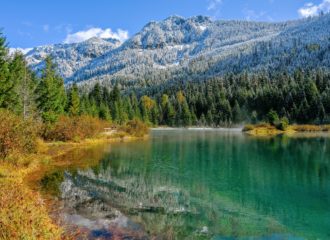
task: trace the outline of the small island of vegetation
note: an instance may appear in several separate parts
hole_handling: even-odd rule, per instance
[[[248,134],[256,136],[268,136],[282,134],[292,134],[298,132],[330,132],[330,125],[296,124],[290,126],[289,121],[286,117],[279,118],[278,114],[272,109],[267,115],[266,122],[262,122],[257,124],[249,124],[245,125],[242,131]]]

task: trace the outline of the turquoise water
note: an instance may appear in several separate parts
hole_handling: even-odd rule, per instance
[[[103,238],[111,237],[110,232],[119,227],[131,232],[137,232],[134,238],[177,239],[300,239],[330,239],[330,138],[326,136],[308,136],[261,138],[247,136],[237,131],[185,130],[168,130],[166,131],[153,131],[150,139],[136,142],[113,144],[86,150],[86,154],[68,154],[67,159],[78,157],[85,161],[100,159],[99,163],[89,168],[68,170],[63,172],[63,177],[57,178],[60,196],[64,203],[63,211],[66,220],[94,231],[97,235],[99,231],[109,231]]]

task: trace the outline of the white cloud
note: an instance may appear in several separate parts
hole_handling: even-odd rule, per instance
[[[330,0],[323,0],[323,2],[318,5],[317,5],[313,3],[308,3],[303,6],[303,7],[298,10],[298,12],[301,17],[305,17],[316,16],[322,12],[329,12],[330,10]]]
[[[222,0],[209,0],[208,3],[208,5],[207,10],[209,11],[216,10],[219,5],[222,4]]]
[[[123,42],[124,41],[128,39],[128,31],[120,29],[119,29],[115,32],[114,32],[109,28],[105,29],[97,28],[89,28],[89,29],[70,34],[67,35],[65,41],[64,39],[64,43],[75,43],[84,41],[89,39],[93,37],[106,38],[114,38],[119,40]]]

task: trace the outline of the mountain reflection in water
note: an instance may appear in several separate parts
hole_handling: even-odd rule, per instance
[[[238,132],[173,130],[171,131],[154,131],[150,140],[131,143],[112,144],[105,149],[93,150],[101,156],[101,161],[88,168],[63,171],[58,184],[59,194],[63,203],[63,217],[67,223],[79,226],[84,229],[88,229],[88,239],[243,239],[269,239],[273,240],[288,239],[296,240],[305,239],[330,239],[330,140],[328,136],[298,137],[252,138]],[[91,161],[91,154],[85,153],[86,159],[80,150],[81,161]],[[76,156],[72,153],[69,158]]]

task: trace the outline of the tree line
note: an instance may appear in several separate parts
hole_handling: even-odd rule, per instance
[[[158,103],[160,115],[159,120],[161,124],[170,124],[174,121],[176,125],[189,125],[214,126],[229,125],[252,122],[268,121],[268,116],[269,112],[274,112],[280,117],[285,117],[292,123],[313,123],[320,124],[330,122],[330,72],[326,69],[321,69],[305,71],[301,69],[297,69],[291,74],[285,71],[274,72],[270,73],[266,72],[255,73],[227,74],[225,76],[215,77],[202,81],[182,81],[165,87],[160,86],[144,93],[155,98]],[[165,99],[169,99],[169,109],[174,108],[175,117],[167,117],[166,112],[168,108],[161,102]]]
[[[311,123],[322,124],[330,121],[330,75],[328,71],[320,69],[313,71],[305,71],[298,69],[292,74],[283,72],[268,74],[264,72],[256,74],[228,74],[222,77],[217,77],[199,82],[183,81],[175,84],[157,87],[151,90],[141,91],[126,91],[121,93],[119,85],[115,85],[111,91],[97,83],[88,93],[82,93],[80,101],[80,113],[89,114],[120,123],[136,118],[153,125],[182,126],[229,126],[242,123],[268,121],[270,113],[287,119],[292,123]],[[79,95],[77,86],[73,85],[69,90],[77,96]]]
[[[229,74],[219,77],[214,77],[201,81],[183,81],[152,88],[142,91],[122,90],[120,84],[115,84],[111,90],[97,82],[89,91],[74,84],[65,87],[63,79],[56,71],[56,67],[51,58],[47,57],[40,75],[35,74],[27,65],[23,55],[19,53],[9,56],[5,38],[1,34],[0,39],[0,108],[8,109],[24,118],[33,117],[38,117],[47,123],[55,123],[60,115],[74,116],[87,115],[113,122],[119,124],[125,124],[128,120],[138,119],[150,125],[185,126],[229,126],[246,122],[256,122],[266,120],[269,112],[275,113],[281,117],[286,117],[290,122],[303,123],[319,123],[330,122],[330,75],[327,70],[321,69],[305,71],[298,69],[292,74],[284,71],[271,73],[263,72],[251,74],[246,73],[236,74]]]

